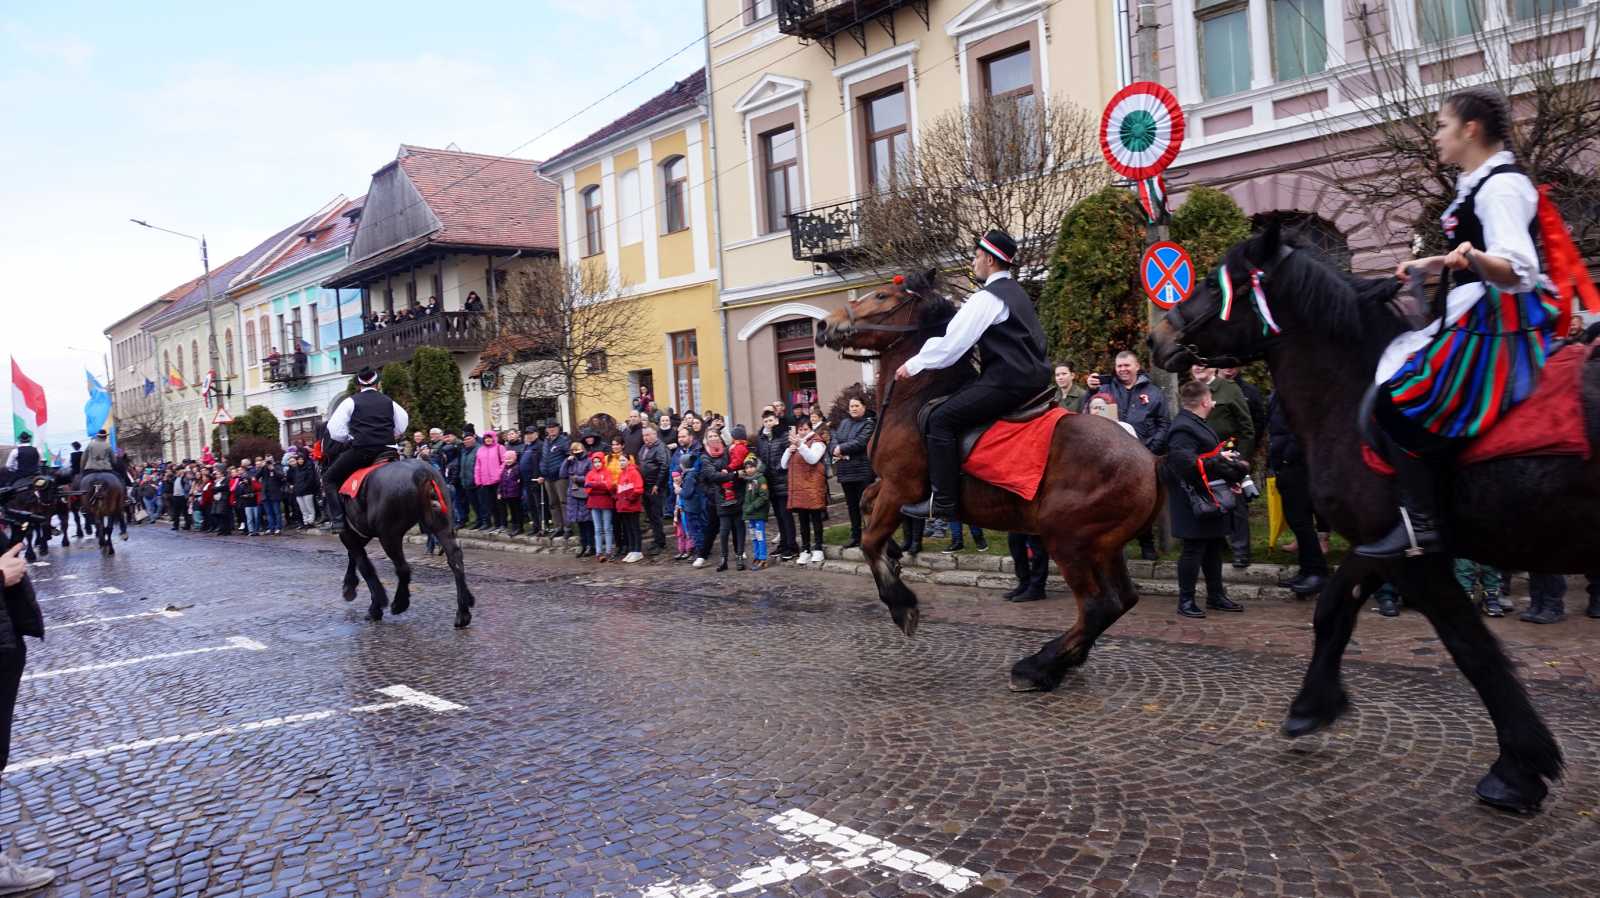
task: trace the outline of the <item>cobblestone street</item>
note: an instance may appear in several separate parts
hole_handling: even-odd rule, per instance
[[[1568,774],[1537,817],[1517,818],[1480,807],[1470,790],[1498,752],[1486,714],[1420,618],[1363,616],[1346,674],[1357,708],[1329,735],[1291,745],[1276,732],[1309,650],[1309,606],[1262,598],[1243,615],[1179,622],[1168,599],[1152,597],[1116,626],[1056,694],[1007,692],[1008,666],[1071,622],[1069,601],[1007,606],[989,591],[917,583],[926,614],[914,641],[893,629],[865,577],[786,570],[717,574],[667,564],[599,565],[546,556],[468,550],[468,577],[478,599],[471,628],[453,631],[454,592],[444,566],[415,548],[412,610],[375,624],[363,620],[367,596],[339,601],[344,553],[326,537],[220,538],[143,526],[107,560],[87,546],[55,551],[33,571],[50,635],[32,644],[0,810],[0,831],[25,858],[63,871],[47,895],[598,895],[703,898],[722,895],[955,896],[1600,896],[1600,703],[1595,698],[1597,622],[1577,617],[1550,628],[1496,620],[1567,754]],[[375,554],[380,575],[392,588],[393,568]]]

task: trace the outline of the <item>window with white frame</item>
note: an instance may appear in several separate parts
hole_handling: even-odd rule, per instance
[[[630,245],[642,241],[640,177],[637,168],[629,168],[621,172],[617,178],[618,230],[619,245]]]
[[[789,230],[787,215],[798,210],[801,196],[797,144],[797,129],[792,125],[762,135],[761,140],[764,174],[766,221],[766,232],[773,233]]]
[[[1421,38],[1424,43],[1439,43],[1474,33],[1480,29],[1483,21],[1482,0],[1418,0],[1418,19]]]
[[[1241,0],[1200,0],[1195,4],[1199,38],[1199,53],[1203,94],[1208,100],[1249,90],[1251,82],[1251,52],[1248,19],[1248,3]]]
[[[908,122],[906,89],[902,84],[862,99],[867,179],[870,187],[876,190],[883,190],[893,186],[902,173],[899,169],[906,164],[910,138]]]
[[[1514,19],[1518,21],[1525,21],[1546,19],[1558,13],[1577,8],[1581,4],[1581,0],[1512,0],[1512,14]]]
[[[775,0],[745,0],[745,23],[749,24],[772,15],[774,11]]]
[[[667,159],[661,166],[663,190],[663,204],[666,233],[674,233],[688,228],[687,204],[687,162],[683,156],[674,156]]]
[[[1323,0],[1271,0],[1270,6],[1275,79],[1282,81],[1288,81],[1323,72],[1326,68],[1328,43]]]
[[[603,222],[600,186],[590,186],[581,193],[582,206],[584,214],[585,256],[594,256],[603,253]]]

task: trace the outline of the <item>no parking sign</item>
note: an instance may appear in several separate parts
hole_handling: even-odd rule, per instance
[[[1195,284],[1194,266],[1189,256],[1177,243],[1159,242],[1149,247],[1143,255],[1140,267],[1141,281],[1144,289],[1152,302],[1164,309],[1171,309],[1188,298],[1192,294]]]

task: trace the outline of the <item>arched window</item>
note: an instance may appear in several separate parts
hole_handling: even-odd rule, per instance
[[[245,324],[245,339],[247,355],[247,365],[256,365],[258,359],[256,339],[256,329],[254,320],[247,320]]]
[[[180,381],[187,385],[187,377],[185,371],[185,366],[183,353],[180,345],[176,354],[176,359],[177,363],[176,368]]]
[[[231,379],[235,374],[234,343],[234,337],[231,328],[225,329],[225,339],[224,344],[226,355],[225,369],[227,374],[227,377]]]
[[[661,166],[663,181],[663,195],[665,214],[665,227],[667,233],[674,233],[688,228],[687,206],[687,163],[683,156],[673,156],[664,161]]]
[[[584,212],[585,236],[585,256],[597,255],[603,252],[603,222],[600,187],[592,185],[582,193],[582,201]]]
[[[170,377],[172,370],[170,351],[164,350],[162,354],[162,365],[161,378],[166,390],[170,392],[173,388],[171,384]]]
[[[1297,210],[1278,210],[1258,214],[1252,217],[1252,231],[1260,231],[1273,221],[1277,222],[1285,235],[1302,244],[1316,249],[1346,272],[1351,270],[1353,255],[1346,238],[1335,225],[1314,213]]]
[[[203,383],[204,377],[199,358],[197,341],[191,340],[191,358],[193,370],[197,380]]]
[[[619,245],[624,246],[635,244],[643,240],[641,211],[642,199],[640,187],[641,179],[638,168],[628,168],[618,175],[616,192],[618,211]]]
[[[270,355],[271,351],[270,336],[270,328],[268,316],[263,314],[258,319],[259,323],[258,330],[260,342],[260,354],[263,359]]]
[[[188,421],[184,421],[182,428],[183,452],[183,458],[193,458],[190,425]]]

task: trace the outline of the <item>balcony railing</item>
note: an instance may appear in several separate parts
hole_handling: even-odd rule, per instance
[[[793,259],[825,264],[840,272],[856,268],[873,255],[882,264],[932,263],[946,259],[961,242],[950,224],[957,219],[949,193],[918,188],[906,188],[883,194],[875,194],[788,214]]]
[[[297,360],[289,356],[288,358],[270,359],[263,363],[262,369],[264,380],[275,387],[280,388],[293,389],[304,385],[308,382],[307,361],[303,358]]]
[[[428,346],[466,353],[482,351],[491,336],[488,315],[484,312],[439,312],[346,338],[340,342],[342,372],[349,374],[358,372],[364,366],[379,368],[389,362],[408,362],[417,348]]]
[[[895,32],[894,12],[903,7],[913,7],[926,27],[929,23],[928,0],[777,0],[779,30],[783,33],[820,43],[836,61],[835,37],[842,33],[850,35],[867,53],[866,25],[874,20],[888,35],[892,44],[898,42]]]
[[[816,207],[787,215],[793,256],[796,260],[827,264],[836,269],[846,269],[860,247],[859,229],[861,206],[859,199]]]

